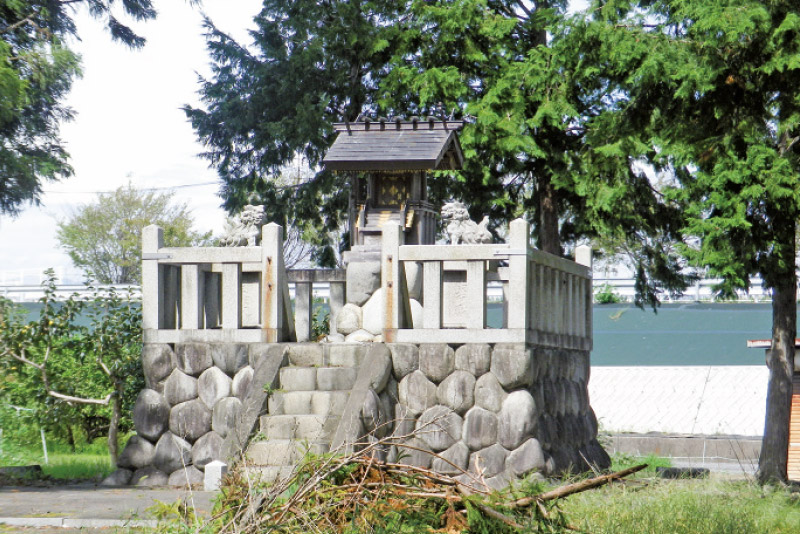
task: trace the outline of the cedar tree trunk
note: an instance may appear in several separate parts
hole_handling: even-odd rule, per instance
[[[765,427],[759,460],[758,479],[760,483],[781,482],[787,481],[787,468],[789,437],[789,427],[795,348],[797,309],[796,299],[797,293],[797,273],[793,270],[781,278],[773,289],[773,326],[771,350],[768,357],[769,379],[766,407]]]
[[[539,193],[539,224],[538,233],[539,249],[545,252],[560,256],[561,254],[561,247],[559,229],[559,218],[557,197],[557,193],[549,175],[545,172],[539,174],[537,177]]]

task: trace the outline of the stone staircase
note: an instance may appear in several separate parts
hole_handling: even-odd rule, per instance
[[[341,419],[342,413],[356,379],[358,368],[364,356],[364,346],[357,344],[295,344],[289,346],[288,365],[279,370],[279,386],[269,397],[267,414],[260,417],[260,432],[250,443],[247,453],[251,472],[257,472],[262,480],[270,482],[289,475],[306,453],[323,454],[329,451],[331,442]]]

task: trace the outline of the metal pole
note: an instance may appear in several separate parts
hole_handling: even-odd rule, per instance
[[[40,432],[41,438],[45,464],[48,465],[49,463],[47,448],[46,443],[45,434],[43,428],[40,427]]]

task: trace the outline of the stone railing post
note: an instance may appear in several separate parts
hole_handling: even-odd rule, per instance
[[[283,270],[282,235],[282,227],[274,223],[270,223],[262,227],[262,293],[263,297],[262,312],[262,328],[268,332],[268,340],[276,343],[284,326],[283,307],[283,299],[280,274]]]
[[[158,329],[162,326],[164,305],[161,284],[161,270],[156,255],[159,249],[164,247],[163,230],[156,225],[149,225],[143,229],[142,239],[142,329]]]
[[[330,326],[330,334],[337,334],[335,320],[345,303],[346,284],[343,282],[330,282],[329,288]]]
[[[312,302],[312,282],[295,282],[295,310],[294,308],[296,334],[298,342],[305,342],[310,340],[313,321],[312,316],[313,307]]]
[[[528,256],[530,229],[530,224],[522,219],[516,219],[510,223],[508,243],[510,247],[509,270],[508,329],[529,329],[529,300],[530,296],[529,277],[529,261]],[[542,309],[536,312],[541,313]]]
[[[384,297],[384,341],[392,342],[392,332],[396,329],[404,327],[406,322],[406,308],[408,308],[408,298],[405,291],[405,273],[400,264],[399,257],[399,248],[403,243],[403,233],[401,227],[395,222],[386,222],[382,229],[381,266],[381,278]]]
[[[575,257],[576,263],[585,266],[589,269],[590,277],[585,283],[584,287],[579,292],[580,296],[579,300],[582,308],[579,315],[579,324],[581,331],[581,335],[588,340],[589,345],[591,344],[592,336],[593,293],[592,278],[593,261],[592,248],[585,245],[576,248]]]

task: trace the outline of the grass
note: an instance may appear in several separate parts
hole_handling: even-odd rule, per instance
[[[562,502],[562,509],[574,526],[584,531],[596,534],[794,534],[800,532],[800,496],[787,490],[758,486],[752,483],[711,480],[666,480],[654,479],[644,486],[630,486],[622,484],[572,496]]]
[[[93,443],[79,447],[74,453],[69,446],[53,442],[48,442],[48,457],[49,463],[45,464],[42,450],[40,445],[18,445],[4,440],[0,457],[0,466],[40,465],[45,476],[57,479],[92,479],[108,475],[113,469],[106,447],[106,440],[97,440]]]
[[[654,455],[640,456],[636,456],[620,453],[618,453],[611,457],[612,461],[611,471],[615,472],[645,463],[649,466],[637,474],[639,477],[646,476],[653,476],[658,467],[672,467],[670,459],[661,457]]]

